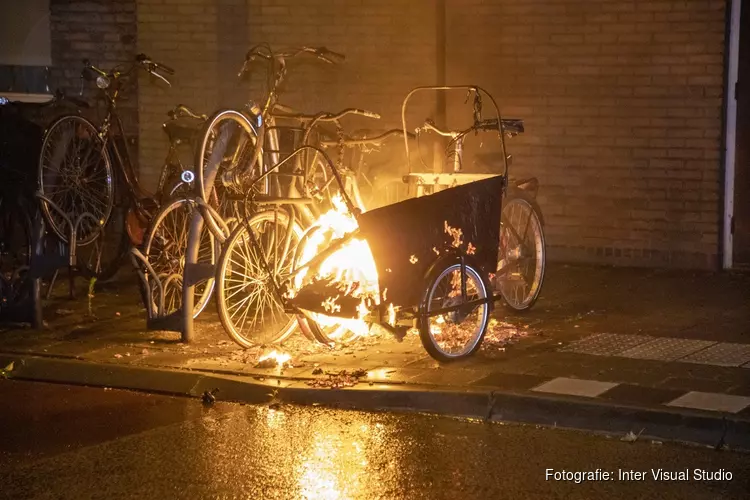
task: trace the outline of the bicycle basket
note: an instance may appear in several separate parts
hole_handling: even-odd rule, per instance
[[[431,195],[410,199],[363,213],[359,218],[360,235],[368,242],[377,268],[382,303],[403,307],[417,306],[425,285],[425,277],[430,268],[445,252],[453,247],[454,238],[446,232],[446,225],[462,231],[460,248],[466,252],[469,243],[475,248],[473,258],[485,273],[493,272],[497,267],[502,199],[503,176],[497,176],[447,189]]]

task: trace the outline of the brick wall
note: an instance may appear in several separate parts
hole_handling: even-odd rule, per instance
[[[169,77],[172,84],[171,88],[152,80],[147,73],[142,72],[139,84],[139,115],[141,179],[148,188],[154,188],[168,151],[168,142],[161,125],[167,118],[166,113],[177,104],[189,105],[200,113],[209,114],[218,107],[218,43],[220,27],[217,23],[217,4],[226,2],[215,2],[211,0],[137,0],[138,38],[138,51],[146,54],[156,61],[161,62],[175,69],[176,75]]]
[[[303,111],[336,110],[347,107],[369,108],[383,115],[381,122],[364,121],[360,123],[375,127],[400,126],[400,106],[404,96],[413,87],[434,81],[436,77],[435,60],[435,17],[434,0],[416,0],[405,2],[398,0],[357,0],[345,2],[334,0],[250,0],[249,18],[251,43],[268,42],[272,47],[321,46],[346,54],[346,61],[339,66],[333,67],[315,62],[296,62],[289,72],[288,89],[283,101]]]
[[[540,202],[545,218],[550,259],[581,260],[623,264],[692,267],[715,267],[720,238],[721,146],[725,5],[723,0],[690,1],[542,0],[509,1],[447,0],[446,70],[448,83],[476,83],[486,88],[499,100],[503,113],[526,119],[527,133],[509,142],[514,176],[535,175],[541,180]],[[235,77],[248,45],[266,41],[273,46],[324,45],[348,56],[341,68],[306,62],[291,68],[284,102],[306,111],[354,106],[374,109],[384,116],[378,127],[399,126],[400,102],[411,87],[437,82],[436,1],[313,0],[138,0],[138,49],[176,68],[175,86],[169,92],[141,80],[139,101],[142,163],[149,179],[155,179],[167,147],[159,127],[167,110],[180,101],[208,112],[221,104],[238,104],[254,93]],[[414,118],[434,115],[434,100],[426,99],[414,108]],[[459,119],[458,102],[449,104],[449,119]],[[362,120],[352,126],[374,125]]]
[[[537,0],[492,2],[448,0],[448,80],[475,82],[489,89],[501,103],[504,113],[526,118],[527,134],[508,142],[515,159],[512,174],[538,176],[541,183],[540,204],[546,218],[549,258],[641,265],[715,267],[720,236],[721,148],[725,6],[724,0],[692,1]]]
[[[60,88],[69,94],[77,96],[81,89],[80,77],[84,59],[89,59],[91,63],[108,71],[117,65],[131,63],[135,55],[136,39],[136,0],[50,0],[50,18],[52,66],[50,70],[50,89]],[[127,134],[132,138],[137,134],[138,96],[137,81],[123,94],[118,102],[119,113]],[[103,103],[97,101],[97,90],[93,83],[87,82],[84,85],[84,98],[91,104],[97,103],[101,112]],[[89,114],[96,119],[97,113],[93,110]]]

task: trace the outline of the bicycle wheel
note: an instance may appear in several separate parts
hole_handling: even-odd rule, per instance
[[[233,110],[223,110],[217,112],[204,124],[201,134],[202,138],[196,152],[196,175],[199,194],[204,200],[208,200],[214,187],[217,178],[221,181],[221,176],[229,171],[236,172],[237,167],[247,167],[252,160],[258,146],[258,132],[256,127],[243,113]],[[251,177],[257,176],[259,172],[246,172]]]
[[[226,242],[218,265],[216,299],[220,319],[226,331],[235,342],[244,347],[260,344],[281,342],[291,334],[297,324],[295,315],[286,313],[283,302],[273,287],[286,282],[292,267],[295,248],[303,234],[298,224],[292,225],[286,212],[276,209],[258,213],[235,229]]]
[[[48,198],[62,209],[71,219],[74,224],[80,215],[87,212],[93,216],[82,221],[78,234],[79,245],[85,245],[95,239],[99,233],[99,226],[108,223],[113,206],[114,182],[110,157],[106,147],[97,130],[91,122],[79,116],[71,115],[59,118],[48,129],[43,140],[38,169],[40,191]],[[46,203],[42,203],[42,211],[52,230],[64,241],[68,240],[70,228],[66,226],[63,217]]]
[[[164,289],[164,314],[170,314],[180,309],[182,305],[182,289],[189,225],[197,209],[191,200],[184,198],[173,201],[162,208],[154,218],[144,241],[143,253],[156,273]],[[204,226],[201,234],[198,255],[198,263],[215,264],[220,250],[219,245],[212,233]],[[197,317],[205,308],[214,290],[215,280],[213,278],[200,282],[195,287],[195,297],[193,317]],[[146,305],[156,312],[158,307],[154,304]],[[158,288],[150,284],[152,295]],[[147,273],[147,282],[151,277]]]
[[[538,210],[535,203],[520,195],[512,195],[504,205],[502,212],[499,260],[494,282],[496,291],[500,293],[509,307],[517,311],[525,311],[532,307],[538,298],[544,278],[546,255],[544,233]]]
[[[469,304],[473,301],[491,300],[489,292],[490,288],[481,275],[478,267],[469,262],[465,263],[465,273],[466,297],[462,299],[461,286],[461,264],[454,259],[436,267],[430,278],[419,308],[419,317],[418,322],[421,342],[429,354],[438,361],[451,361],[466,357],[474,353],[480,346],[489,324],[491,306],[491,302]],[[457,308],[442,313],[438,311],[449,308]]]

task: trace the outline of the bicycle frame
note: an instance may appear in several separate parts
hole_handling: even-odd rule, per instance
[[[124,181],[128,196],[138,209],[142,209],[141,198],[136,194],[141,191],[140,184],[134,170],[123,126],[120,118],[116,111],[116,97],[117,93],[113,96],[106,95],[109,101],[106,115],[99,128],[99,136],[103,143],[103,148],[107,147],[109,141],[111,144],[111,148],[115,155],[116,160],[119,173]],[[112,119],[120,132],[120,137],[122,138],[124,154],[120,149],[117,139],[118,136],[112,132]]]
[[[276,170],[304,151],[313,151],[322,156],[323,160],[330,169],[340,188],[342,197],[350,213],[357,217],[358,212],[344,189],[344,182],[334,164],[323,150],[311,145],[303,145],[295,150],[286,158],[271,167],[251,184],[251,188],[246,196],[245,208],[257,206],[256,201],[258,196],[252,188],[254,184],[261,182],[267,177],[274,174]],[[293,270],[288,279],[292,280],[302,270],[315,266],[337,250],[347,241],[356,235],[356,231],[350,233],[302,266]],[[278,299],[285,304],[286,299],[282,291],[283,284],[277,283],[272,272],[269,264],[261,252],[259,252],[263,268],[272,278],[273,287]],[[295,199],[267,197],[262,199],[261,203],[280,205],[294,204],[302,204],[306,203],[305,198],[299,198],[296,203]],[[261,248],[249,226],[248,210],[242,222],[247,229],[251,242],[256,250]],[[290,242],[295,214],[294,210],[290,210],[290,222],[285,236],[286,248]],[[249,213],[255,213],[257,210],[250,209]]]

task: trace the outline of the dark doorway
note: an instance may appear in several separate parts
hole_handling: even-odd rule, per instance
[[[737,115],[736,122],[736,146],[733,229],[733,265],[744,267],[750,264],[750,2],[743,2],[740,19],[739,61],[738,70],[738,80],[736,90]]]

